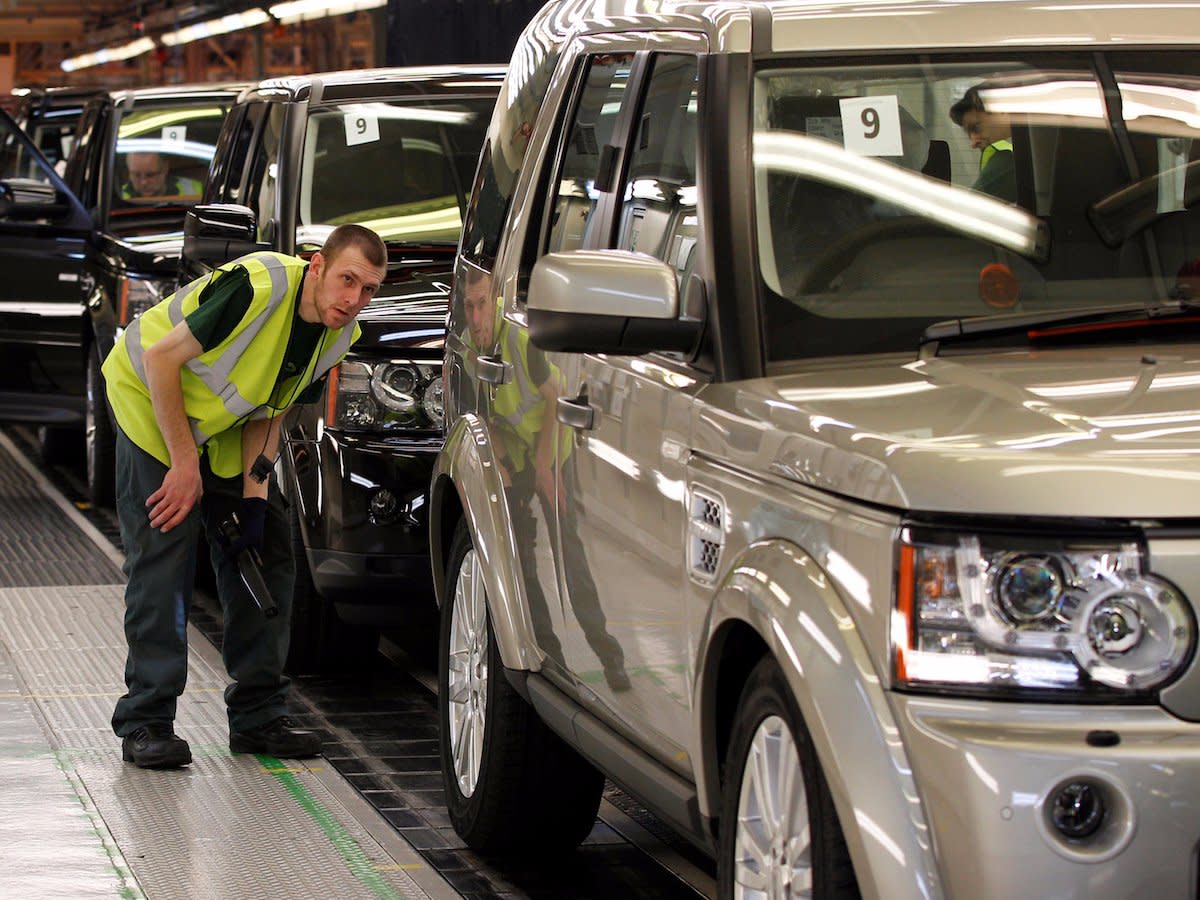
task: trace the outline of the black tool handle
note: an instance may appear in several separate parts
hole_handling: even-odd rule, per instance
[[[279,609],[271,595],[261,571],[262,562],[257,552],[251,547],[246,547],[237,554],[236,563],[240,577],[255,603],[268,619],[278,615]],[[242,536],[236,512],[218,526],[218,531],[223,542],[228,546]]]
[[[279,611],[278,607],[271,595],[261,571],[261,562],[256,551],[248,547],[238,554],[237,561],[239,573],[251,596],[267,618],[271,618],[277,615]]]

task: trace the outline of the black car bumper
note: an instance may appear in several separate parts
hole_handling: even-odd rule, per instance
[[[325,430],[318,440],[288,440],[287,493],[295,504],[315,588],[341,610],[343,606],[388,608],[432,603],[433,590],[428,547],[428,492],[433,465],[441,443],[440,436],[417,440],[364,437]]]

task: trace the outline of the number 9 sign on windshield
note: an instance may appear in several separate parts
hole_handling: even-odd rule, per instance
[[[378,117],[370,112],[359,110],[345,113],[344,120],[347,147],[380,140]]]
[[[903,156],[903,149],[898,102],[896,96],[876,96],[845,99],[840,100],[844,145],[846,150],[864,156]]]

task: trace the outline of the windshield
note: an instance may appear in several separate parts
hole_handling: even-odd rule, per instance
[[[754,156],[759,260],[766,302],[764,331],[769,360],[915,349],[925,326],[940,320],[1007,313],[1051,312],[1134,303],[1152,305],[1187,294],[1200,269],[1200,65],[1183,54],[1110,54],[1104,57],[1050,53],[981,63],[928,58],[902,65],[764,69],[756,77]]]
[[[297,248],[318,248],[332,229],[342,223],[356,223],[371,228],[389,242],[457,245],[463,212],[494,100],[491,96],[474,99],[358,102],[316,111],[309,117],[302,164]]]
[[[125,111],[118,124],[114,157],[112,210],[110,214],[110,230],[116,234],[130,236],[151,231],[160,232],[181,231],[186,209],[200,200],[219,132],[230,106],[210,100],[189,103],[177,101],[142,102]]]

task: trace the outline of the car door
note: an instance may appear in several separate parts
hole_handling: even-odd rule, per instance
[[[0,417],[51,423],[82,422],[80,336],[88,298],[93,286],[85,268],[85,252],[93,223],[89,215],[50,164],[7,114],[0,110],[0,353],[6,362],[0,369]]]
[[[562,605],[564,662],[602,712],[684,774],[691,772],[685,749],[690,728],[691,653],[683,606],[687,515],[685,471],[693,397],[707,379],[684,359],[663,354],[629,357],[551,353],[550,360],[560,371],[561,397],[556,401],[560,436],[556,558]],[[665,35],[654,46],[680,46],[688,52],[639,53],[633,82],[624,92],[622,127],[613,140],[618,164],[602,222],[592,224],[584,248],[613,248],[655,255],[675,268],[683,294],[696,256],[700,232],[696,172],[699,39]],[[558,226],[568,204],[565,198],[558,202]]]

